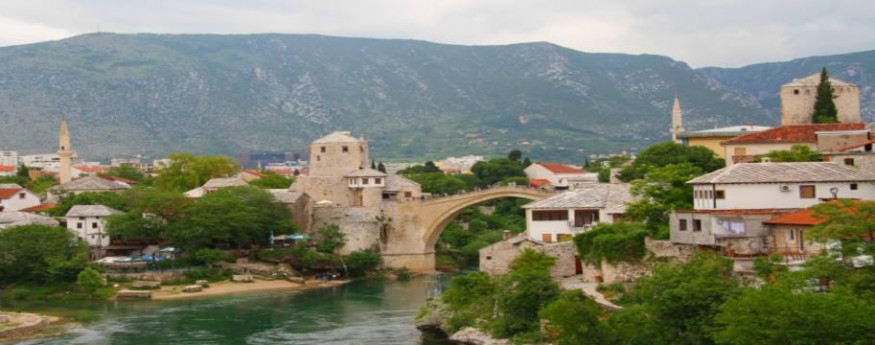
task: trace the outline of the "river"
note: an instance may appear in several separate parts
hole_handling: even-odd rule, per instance
[[[132,345],[179,344],[423,344],[427,345],[450,344],[445,340],[424,335],[415,328],[413,322],[426,298],[438,288],[434,278],[421,277],[403,281],[379,280],[357,281],[341,287],[297,292],[269,292],[186,300],[142,301],[56,302],[51,303],[4,306],[4,310],[22,309],[30,311],[71,317],[81,321],[81,327],[75,327],[63,336],[25,341],[21,344],[128,344]]]

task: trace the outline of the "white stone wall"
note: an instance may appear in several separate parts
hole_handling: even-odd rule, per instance
[[[808,124],[812,123],[813,109],[816,98],[817,88],[815,84],[811,86],[782,86],[780,92],[782,111],[782,125]],[[846,123],[852,123],[861,122],[860,109],[860,99],[858,87],[853,86],[838,86],[834,85],[834,102],[838,111],[839,122]]]
[[[6,199],[0,199],[0,206],[4,206],[2,208],[3,212],[12,212],[40,205],[40,199],[34,194],[28,190],[22,189],[22,190]]]
[[[110,243],[110,238],[106,231],[106,220],[102,217],[67,217],[67,228],[79,237],[83,239],[92,247],[107,247]]]
[[[313,209],[314,224],[312,229],[317,230],[325,225],[334,224],[339,226],[341,230],[346,236],[346,245],[340,250],[340,254],[345,255],[350,253],[356,251],[379,247],[380,239],[380,225],[376,217],[380,215],[380,210],[376,208],[350,207],[317,207]]]
[[[834,197],[829,190],[834,187],[838,189],[837,197],[842,198],[875,199],[875,187],[872,183],[858,182],[856,191],[851,189],[851,183],[803,183],[733,184],[715,185],[715,190],[724,190],[725,198],[715,200],[695,198],[699,195],[696,191],[708,191],[712,190],[712,185],[694,185],[694,207],[698,209],[718,209],[722,210],[735,209],[773,209],[806,208],[821,203],[823,199],[830,199]],[[815,185],[816,198],[800,199],[800,189],[801,185]],[[783,191],[781,186],[787,186],[789,191]]]

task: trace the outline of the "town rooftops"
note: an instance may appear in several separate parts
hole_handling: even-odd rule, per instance
[[[537,164],[556,174],[578,174],[586,172],[583,169],[559,163],[544,162],[540,162],[535,164]]]
[[[338,143],[359,143],[365,141],[362,139],[356,138],[350,134],[352,133],[348,131],[336,131],[314,141],[313,144]]]
[[[65,217],[102,217],[119,214],[122,214],[122,212],[106,206],[102,205],[75,205],[66,213]]]
[[[87,176],[76,180],[53,187],[52,190],[56,190],[64,192],[89,191],[108,191],[129,189],[131,187],[126,184],[109,180],[96,176]]]
[[[20,191],[24,189],[24,188],[16,184],[0,184],[0,199],[6,199],[16,195]]]
[[[384,177],[388,175],[380,171],[373,169],[367,168],[365,169],[359,169],[348,173],[343,176],[345,177]]]
[[[770,163],[745,163],[735,164],[701,176],[686,182],[690,184],[739,184],[762,183],[791,183],[814,182],[875,182],[875,174],[866,172],[853,168],[829,162],[796,162],[792,163],[786,162],[774,162]]]
[[[416,182],[406,178],[400,175],[395,174],[391,174],[386,176],[384,191],[387,192],[398,192],[405,188],[420,188],[420,184]]]
[[[694,131],[685,131],[678,134],[678,137],[683,138],[693,138],[716,137],[738,136],[746,133],[757,132],[771,129],[772,128],[767,126],[745,125],[733,126],[702,130]]]
[[[608,213],[621,213],[625,212],[626,204],[636,199],[631,195],[629,184],[592,183],[579,186],[575,190],[568,191],[537,201],[521,206],[526,209],[558,209],[581,208],[602,208],[606,209]]]
[[[818,72],[805,77],[793,79],[791,82],[782,85],[782,87],[794,87],[811,86],[815,86],[819,85],[820,81],[820,72]],[[830,77],[828,79],[832,86],[857,86],[855,85],[842,80]]]
[[[16,226],[34,224],[40,225],[55,226],[59,225],[58,221],[50,217],[24,212],[19,211],[15,212],[0,212],[0,228],[6,228]]]
[[[17,168],[16,166],[8,165],[0,165],[0,172],[13,172],[17,170]]]
[[[202,188],[208,191],[213,191],[222,188],[244,186],[248,185],[245,181],[238,177],[229,177],[227,178],[212,178],[205,183],[201,188]]]
[[[47,211],[56,207],[56,204],[52,203],[45,203],[43,204],[42,204],[19,210],[24,212],[39,213]]]
[[[739,136],[721,143],[723,145],[753,143],[813,143],[817,141],[817,132],[861,130],[865,129],[865,124],[861,123],[833,123],[831,124],[789,125],[777,127],[763,131],[750,133]]]

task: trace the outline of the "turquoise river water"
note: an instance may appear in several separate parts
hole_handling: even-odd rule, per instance
[[[63,336],[25,341],[20,344],[128,344],[132,345],[181,344],[425,344],[429,345],[448,344],[446,340],[423,334],[414,327],[414,319],[427,298],[439,288],[434,278],[423,277],[402,281],[356,281],[342,287],[293,292],[276,291],[184,300],[158,301],[113,301],[15,305],[4,305],[3,310],[20,309],[75,318],[82,323]]]

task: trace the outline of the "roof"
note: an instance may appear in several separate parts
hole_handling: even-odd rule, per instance
[[[675,213],[694,214],[712,214],[710,215],[729,217],[727,216],[760,215],[776,215],[783,214],[795,211],[797,209],[702,209],[700,210],[676,210]]]
[[[573,174],[584,173],[583,169],[559,163],[540,162],[535,164],[537,164],[556,174]]]
[[[229,177],[227,178],[212,178],[205,183],[201,188],[208,190],[215,189],[231,187],[244,186],[248,185],[245,181],[238,177]]]
[[[105,178],[112,181],[124,183],[130,185],[134,184],[138,184],[138,182],[136,181],[114,176],[107,175],[105,176],[101,176]]]
[[[544,199],[521,206],[526,209],[558,209],[581,208],[604,208],[610,213],[624,213],[627,203],[636,200],[630,193],[630,185],[623,183],[616,184],[606,183],[593,183],[579,186],[573,190],[564,192]]]
[[[722,145],[732,144],[755,143],[799,143],[810,142],[812,143],[817,141],[817,132],[841,131],[852,130],[860,130],[865,129],[865,124],[861,123],[834,123],[830,124],[790,125],[777,127],[767,130],[745,134],[723,142]]]
[[[826,219],[816,218],[813,215],[813,209],[804,209],[798,211],[782,215],[763,222],[764,224],[781,225],[809,225],[811,226],[820,224],[826,221]]]
[[[385,183],[384,191],[389,192],[396,192],[400,191],[405,188],[412,188],[417,189],[421,188],[420,184],[416,182],[399,175],[395,174],[387,175]]]
[[[356,138],[348,131],[336,131],[314,141],[313,144],[332,143],[359,143],[365,141],[362,139]]]
[[[39,213],[52,209],[56,207],[56,204],[50,203],[44,203],[46,204],[42,204],[19,210],[24,212]]]
[[[875,182],[875,174],[849,167],[829,162],[772,162],[770,163],[740,163],[694,178],[686,183],[693,184],[735,184],[758,183],[789,183],[812,182]]]
[[[277,202],[285,204],[292,204],[297,201],[301,194],[300,192],[293,192],[286,189],[269,189],[268,191],[274,198]]]
[[[122,214],[122,212],[112,208],[102,205],[75,205],[66,213],[65,217],[86,217],[107,216],[119,214]]]
[[[367,168],[365,169],[361,169],[353,171],[344,175],[344,177],[385,177],[388,175],[380,171],[373,169]]]
[[[262,178],[268,177],[268,175],[256,169],[246,169],[248,170],[244,170],[243,173],[249,174]]]
[[[818,72],[808,76],[800,78],[796,78],[789,82],[781,86],[783,87],[806,86],[817,86],[820,82],[820,72]],[[833,86],[857,86],[855,85],[842,80],[831,77],[827,78],[832,85]]]
[[[730,136],[734,137],[742,134],[767,130],[771,129],[773,127],[750,125],[742,125],[738,126],[731,126],[711,129],[694,131],[685,131],[678,134],[679,138],[717,137],[721,137]]]
[[[546,185],[550,185],[552,183],[547,179],[532,179],[529,181],[529,185],[535,188],[541,187]]]
[[[0,228],[16,226],[33,224],[53,226],[58,226],[60,222],[50,217],[24,212],[19,211],[17,212],[0,212]]]
[[[0,165],[0,172],[12,172],[17,170],[17,168],[16,166],[6,165]]]
[[[54,187],[51,189],[69,192],[80,191],[107,191],[128,189],[131,187],[126,184],[113,181],[97,176],[89,176],[81,178]]]
[[[20,191],[25,189],[19,185],[15,184],[0,184],[0,199],[6,199],[16,195]]]
[[[842,152],[862,147],[869,145],[875,144],[875,139],[871,140],[870,140],[840,148],[835,151],[839,152]]]

